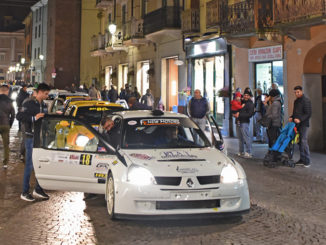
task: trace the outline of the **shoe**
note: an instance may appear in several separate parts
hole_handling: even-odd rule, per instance
[[[5,163],[3,166],[4,169],[7,169],[8,167],[7,163],[6,165]]]
[[[245,153],[244,152],[240,152],[236,154],[238,155],[236,156],[243,157]]]
[[[309,168],[310,166],[310,164],[305,164],[303,165],[305,168]]]
[[[49,197],[42,189],[40,190],[36,190],[36,188],[33,192],[33,196],[34,196],[38,198],[45,199],[43,200],[48,200],[49,198]]]
[[[245,152],[243,156],[245,158],[252,158],[252,155],[250,153],[246,152]]]
[[[25,161],[25,155],[21,154],[20,156],[20,160],[23,161]]]
[[[22,193],[20,197],[22,200],[26,201],[31,202],[35,201],[34,197],[28,192],[29,193]]]
[[[302,160],[298,160],[300,161],[295,162],[295,165],[299,166],[303,166],[305,164]]]

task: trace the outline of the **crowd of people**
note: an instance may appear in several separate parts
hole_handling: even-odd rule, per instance
[[[48,199],[49,197],[40,186],[37,181],[32,195],[30,191],[30,177],[33,169],[32,156],[34,140],[38,132],[33,130],[39,124],[41,120],[47,112],[47,105],[43,102],[48,96],[51,89],[47,84],[42,83],[35,88],[32,97],[27,92],[27,85],[21,83],[21,88],[16,100],[18,109],[16,114],[12,101],[9,96],[10,90],[10,86],[4,84],[0,86],[0,131],[4,148],[3,168],[7,169],[9,160],[9,133],[15,118],[19,121],[19,130],[23,131],[23,142],[20,151],[25,160],[25,165],[21,198],[26,201],[35,201],[34,197]],[[250,124],[251,118],[254,118],[254,129],[256,137],[256,142],[264,142],[268,140],[269,147],[273,146],[280,134],[283,123],[283,98],[280,91],[274,83],[268,94],[263,94],[260,88],[255,89],[257,96],[254,98],[250,88],[246,88],[242,95],[240,90],[234,94],[234,98],[231,102],[231,113],[235,119],[237,135],[239,140],[239,156],[247,158],[252,158],[252,148],[253,136],[250,129]],[[131,110],[156,109],[164,110],[164,106],[160,100],[155,101],[150,89],[147,89],[146,94],[141,96],[136,86],[132,89],[127,83],[119,94],[114,84],[109,91],[105,85],[100,92],[93,84],[88,90],[86,86],[77,87],[73,83],[69,90],[72,92],[83,91],[88,93],[91,98],[114,102],[120,99],[126,100]],[[296,98],[294,105],[293,113],[287,121],[296,123],[300,136],[299,146],[300,154],[300,160],[295,164],[310,167],[310,155],[308,143],[308,136],[309,120],[311,116],[311,102],[303,93],[302,86],[296,86],[294,90]],[[187,106],[187,113],[196,124],[204,131],[206,126],[206,116],[211,110],[208,100],[201,95],[201,91],[196,89]],[[112,121],[106,121],[102,124],[107,131],[112,125]]]
[[[254,118],[254,130],[256,137],[255,143],[268,143],[269,149],[274,145],[281,133],[281,130],[284,123],[283,97],[276,84],[273,84],[268,94],[267,93],[263,94],[261,88],[256,88],[257,96],[253,99],[253,94],[250,88],[245,88],[243,95],[238,91],[234,94],[234,98],[231,102],[231,113],[235,119],[237,135],[239,140],[239,151],[238,155],[247,158],[252,158],[252,148],[253,136],[250,129],[250,122],[251,118]],[[301,165],[306,167],[310,167],[310,153],[308,143],[308,134],[309,122],[312,112],[310,100],[303,94],[303,90],[301,86],[294,87],[294,91],[296,98],[294,102],[293,114],[289,117],[288,122],[293,122],[295,123],[299,133],[299,141],[300,159],[294,165]]]

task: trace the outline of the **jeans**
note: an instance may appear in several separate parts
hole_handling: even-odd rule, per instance
[[[203,132],[205,132],[206,122],[206,117],[202,117],[204,118],[191,118],[199,127]]]
[[[9,125],[0,125],[0,133],[2,137],[4,150],[4,155],[3,164],[6,165],[8,164],[9,160],[9,135],[10,129]]]
[[[250,154],[251,154],[252,150],[252,136],[250,135],[249,124],[250,123],[240,123],[240,125],[237,125],[237,133],[239,140],[239,152],[241,153],[245,152],[245,146],[246,148],[246,152]]]
[[[30,137],[26,137],[25,142],[26,155],[25,158],[26,159],[25,164],[24,174],[23,181],[23,193],[28,193],[30,188],[30,179],[31,173],[33,169],[32,152],[33,154],[33,138]],[[42,190],[37,180],[36,181],[35,190],[37,191]]]
[[[310,154],[308,142],[308,130],[309,128],[305,126],[301,126],[298,128],[299,134],[299,142],[300,160],[302,161],[306,164],[310,164]]]
[[[258,141],[263,141],[262,127],[260,123],[259,122],[260,119],[262,119],[262,114],[260,112],[256,112],[254,116],[255,124],[254,128],[256,137],[257,142]]]

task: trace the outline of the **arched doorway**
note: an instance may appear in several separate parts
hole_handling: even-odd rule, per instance
[[[309,134],[309,144],[312,149],[326,152],[326,42],[317,45],[310,50],[307,54],[304,61],[303,74],[303,85],[305,93],[311,100],[312,106],[312,115],[310,123],[311,123]]]

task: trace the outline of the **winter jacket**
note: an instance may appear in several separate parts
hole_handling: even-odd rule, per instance
[[[147,94],[143,95],[141,99],[141,103],[146,105],[150,107],[153,107],[154,105],[154,98],[152,94]]]
[[[41,127],[41,120],[36,120],[35,117],[38,113],[43,113],[48,114],[47,105],[43,102],[40,104],[35,98],[33,99],[29,99],[24,102],[22,112],[17,113],[17,119],[22,122],[24,123],[26,136],[29,137],[38,136],[40,127]]]
[[[12,100],[6,95],[4,94],[0,94],[0,125],[5,126],[3,125],[9,126],[11,127],[14,121],[15,117],[15,112],[14,108],[12,104]]]
[[[269,126],[277,127],[281,127],[282,125],[282,100],[281,96],[277,96],[273,98],[275,99],[274,100],[271,105],[266,106],[266,114],[263,116],[271,119],[271,125]]]
[[[29,94],[22,89],[20,89],[20,91],[18,95],[16,101],[18,109],[19,108],[21,108],[23,103],[25,99],[29,97]]]
[[[206,114],[210,112],[210,109],[208,101],[203,97],[199,99],[195,99],[194,97],[189,101],[188,106],[188,112],[191,118],[204,118]]]
[[[118,93],[117,90],[114,89],[110,89],[108,93],[108,95],[109,101],[113,103],[117,101],[118,97]]]
[[[309,127],[309,120],[311,116],[312,112],[311,102],[304,94],[301,98],[297,98],[294,102],[293,115],[291,116],[293,119],[297,119],[296,118],[300,120],[300,122],[299,126],[304,126]]]
[[[93,99],[98,99],[98,91],[95,87],[91,87],[89,90],[89,96]]]
[[[246,105],[240,110],[238,120],[239,118],[240,123],[248,123],[250,122],[250,118],[254,115],[254,104],[252,100],[250,99],[246,100],[243,100],[243,103]]]
[[[263,105],[262,99],[262,95],[258,95],[255,100],[255,111],[261,113],[263,116],[266,113],[264,103]]]

